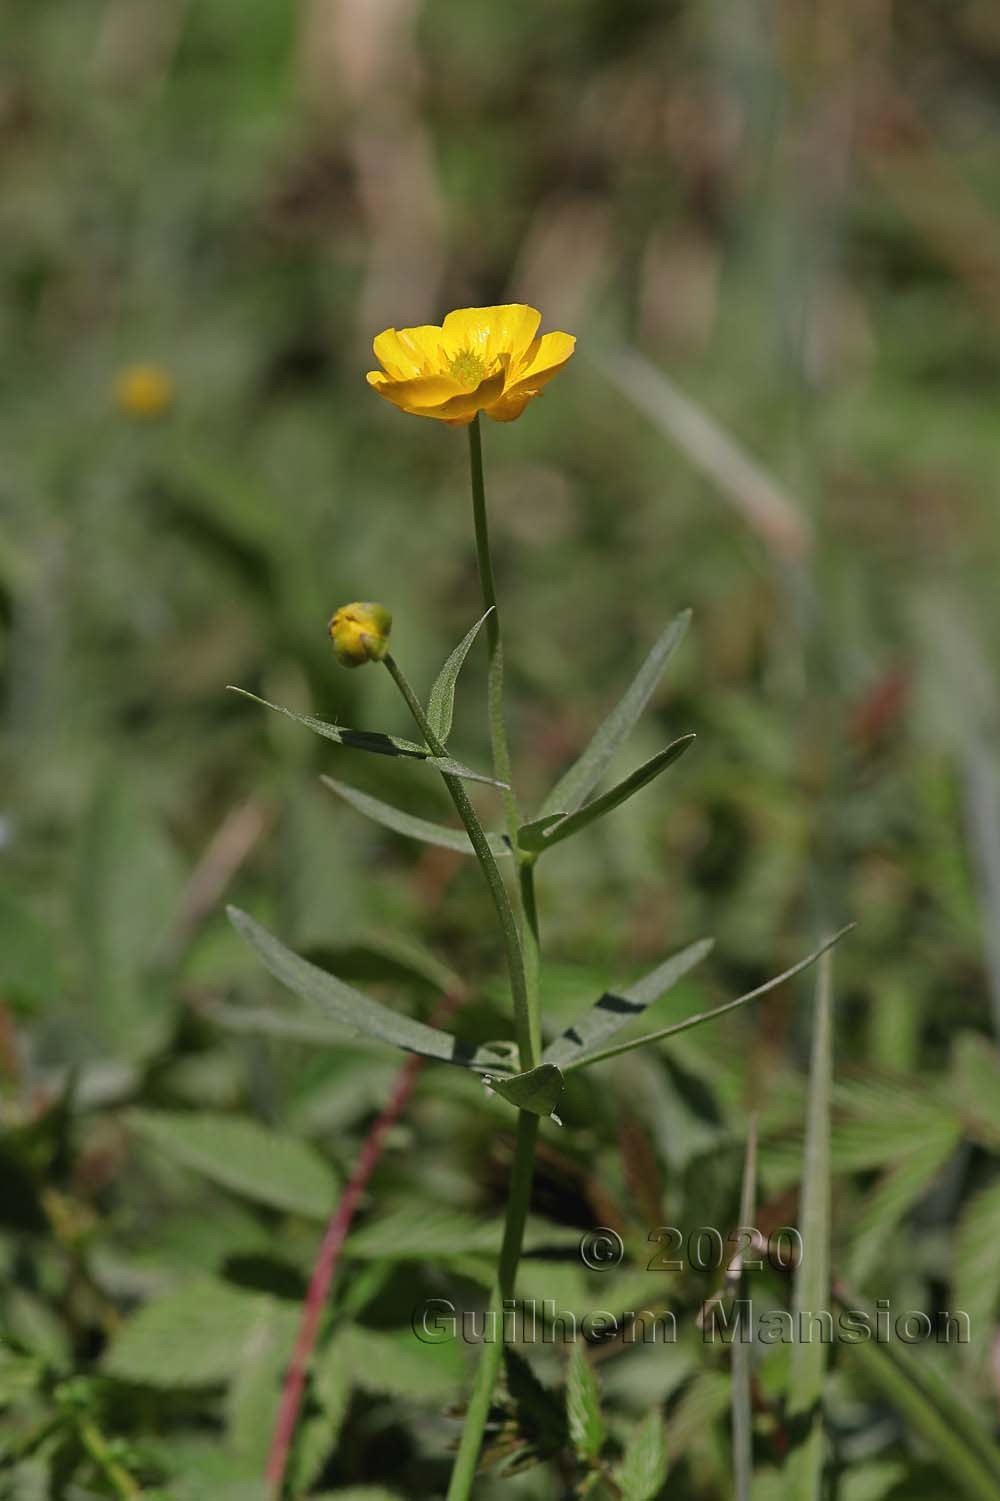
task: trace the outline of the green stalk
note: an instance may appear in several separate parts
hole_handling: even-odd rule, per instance
[[[520,1110],[497,1279],[491,1300],[491,1318],[486,1325],[495,1335],[493,1341],[483,1343],[463,1430],[445,1501],[467,1501],[471,1495],[484,1432],[503,1352],[503,1324],[504,1302],[515,1297],[516,1277],[530,1196],[539,1117]]]
[[[511,785],[511,764],[503,708],[503,649],[490,546],[486,504],[480,419],[478,413],[468,427],[471,481],[477,560],[484,608],[490,611],[486,624],[489,658],[488,681],[488,713],[494,772],[497,779],[508,785],[503,794],[508,835],[513,852],[517,858],[517,834],[520,818],[516,797]]]
[[[500,924],[507,961],[513,1002],[515,1031],[522,1071],[535,1067],[540,1049],[536,1051],[537,1020],[532,1019],[522,951],[517,922],[502,876],[479,819],[460,779],[442,773],[443,779],[472,844],[492,896]],[[446,752],[432,730],[424,710],[393,656],[388,652],[383,660],[406,703],[428,747],[434,755],[445,756]]]

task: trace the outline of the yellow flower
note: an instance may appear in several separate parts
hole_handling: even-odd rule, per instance
[[[573,355],[575,337],[559,331],[537,337],[540,313],[527,305],[514,304],[491,307],[462,309],[447,314],[442,325],[382,331],[373,342],[373,350],[384,369],[367,373],[368,383],[382,396],[407,413],[438,419],[454,426],[469,424],[480,411],[499,421],[513,421]]]
[[[346,667],[358,667],[369,661],[381,661],[387,653],[392,622],[391,614],[383,605],[370,602],[356,602],[339,608],[332,618],[328,627],[338,661]]]
[[[165,414],[173,404],[175,391],[173,379],[163,367],[149,363],[140,363],[127,366],[119,373],[114,386],[114,396],[119,407],[126,415],[139,420],[155,419]]]

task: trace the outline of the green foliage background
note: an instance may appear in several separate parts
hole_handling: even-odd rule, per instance
[[[708,932],[718,946],[656,1012],[657,1026],[723,1001],[791,963],[842,921],[859,925],[837,952],[831,1261],[835,1278],[895,1309],[968,1310],[971,1344],[921,1347],[913,1356],[989,1429],[995,1427],[1000,1213],[1000,797],[996,781],[1000,254],[1000,22],[989,4],[657,4],[652,0],[5,0],[0,87],[0,768],[0,1494],[20,1501],[130,1494],[225,1501],[256,1498],[299,1305],[326,1217],[400,1065],[377,1045],[295,1046],[224,1031],[213,1008],[265,1003],[277,990],[223,918],[224,899],[253,911],[288,943],[397,1008],[427,1020],[444,988],[463,998],[453,1027],[476,1042],[510,1034],[488,899],[469,861],[377,829],[319,784],[323,771],[429,819],[447,819],[445,794],[428,770],[334,747],[222,690],[230,682],[339,723],[411,734],[385,673],[338,671],[323,626],[345,599],[381,598],[394,610],[394,651],[423,691],[479,609],[462,435],[394,412],[364,387],[371,334],[468,304],[524,299],[579,336],[578,356],[518,423],[485,433],[519,789],[534,809],[608,709],[669,617],[690,604],[694,627],[618,769],[623,774],[689,730],[699,742],[668,776],[549,856],[541,874],[546,1019],[553,1035],[590,999]],[[765,1231],[797,1222],[812,1008],[809,985],[658,1048],[575,1077],[542,1145],[523,1291],[573,1309],[670,1303],[683,1333],[676,1347],[592,1350],[604,1414],[574,1353],[565,1432],[525,1371],[510,1370],[481,1496],[569,1496],[601,1447],[620,1495],[707,1501],[732,1495],[729,1353],[705,1345],[694,1321],[718,1274],[645,1272],[654,1228],[736,1225],[748,1114],[761,1117],[757,1220]],[[346,1252],[305,1411],[290,1496],[440,1496],[472,1350],[416,1343],[409,1313],[430,1295],[479,1306],[499,1232],[514,1113],[464,1071],[429,1066],[390,1140]],[[839,1501],[919,1501],[953,1483],[945,1454],[851,1349],[836,1347],[825,1383],[831,1494]],[[786,495],[807,542],[782,549],[613,380],[608,359],[636,348],[751,453]],[[786,1349],[754,1355],[755,1499],[784,1494]],[[115,405],[114,380],[134,361],[162,364],[177,388],[170,413],[141,423]],[[451,750],[469,766],[488,764],[480,647],[460,681]],[[628,1256],[616,1273],[586,1273],[574,1248],[592,1224],[618,1228]],[[550,1393],[566,1381],[566,1350],[523,1350]],[[785,1307],[789,1279],[766,1273],[757,1296]],[[648,1413],[666,1415],[668,1480]],[[476,805],[499,828],[496,794],[474,786]]]

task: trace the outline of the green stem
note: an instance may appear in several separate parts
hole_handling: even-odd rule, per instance
[[[488,712],[494,775],[508,787],[503,794],[508,835],[513,853],[517,856],[517,834],[520,818],[516,797],[511,785],[511,764],[503,708],[503,648],[490,546],[486,503],[480,420],[478,413],[468,427],[470,456],[470,467],[477,559],[484,608],[490,611],[486,624],[489,659],[488,682]]]
[[[540,991],[540,938],[534,879],[535,857],[528,856],[520,859],[518,867],[518,877],[522,916],[521,939],[526,988],[528,997],[529,1025],[531,1034],[534,1057],[539,1058],[542,1053]]]
[[[493,1334],[492,1342],[484,1342],[448,1491],[446,1501],[465,1501],[471,1495],[484,1432],[503,1352],[504,1301],[514,1299],[517,1272],[530,1196],[539,1117],[522,1110],[518,1115],[516,1143],[497,1278],[491,1302],[491,1316],[486,1329]]]
[[[466,829],[494,901],[502,933],[507,961],[513,1002],[515,1031],[522,1071],[534,1067],[539,1055],[537,1018],[532,1018],[523,956],[516,918],[500,871],[482,826],[460,779],[443,773],[443,779],[458,813]],[[424,710],[392,655],[387,653],[383,661],[406,703],[428,747],[435,756],[446,756],[446,751],[432,731]]]
[[[79,1422],[77,1430],[82,1444],[88,1454],[101,1471],[121,1501],[128,1501],[141,1495],[139,1486],[113,1455],[103,1434],[92,1419],[84,1418]]]

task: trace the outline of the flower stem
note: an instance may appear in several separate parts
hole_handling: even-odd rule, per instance
[[[485,1326],[494,1334],[491,1341],[484,1340],[462,1434],[445,1501],[466,1501],[471,1495],[485,1427],[503,1352],[503,1324],[504,1302],[515,1297],[516,1277],[530,1197],[539,1117],[520,1110],[497,1279],[491,1302],[491,1315]]]
[[[531,1016],[523,955],[516,918],[502,876],[479,819],[459,778],[442,773],[443,779],[458,813],[466,829],[494,901],[504,942],[513,1002],[515,1031],[522,1071],[534,1067],[540,1050],[537,1046],[538,1032],[537,1019]],[[406,703],[428,747],[435,756],[446,756],[446,751],[432,731],[423,708],[391,653],[387,653],[383,660]]]
[[[498,780],[508,785],[503,795],[508,834],[515,857],[517,850],[516,836],[520,818],[516,797],[511,785],[511,764],[503,708],[503,648],[488,530],[480,419],[478,413],[468,427],[471,481],[477,560],[484,608],[490,611],[486,624],[489,659],[488,686],[488,713],[494,772]]]

